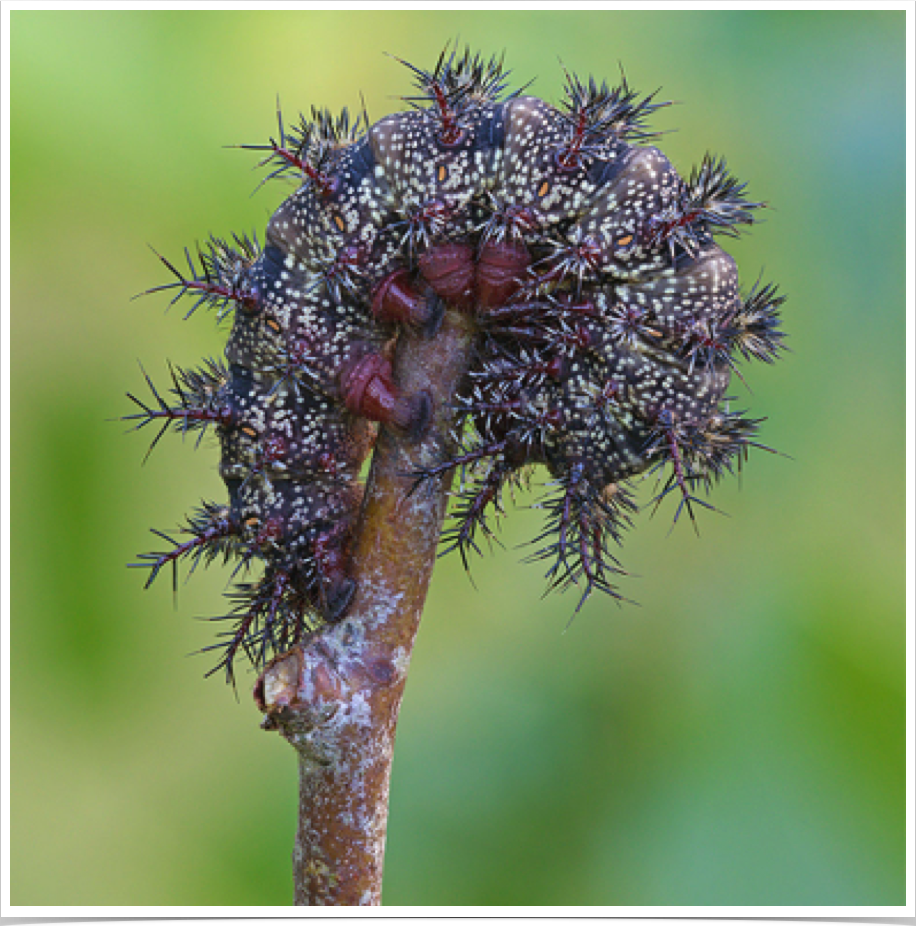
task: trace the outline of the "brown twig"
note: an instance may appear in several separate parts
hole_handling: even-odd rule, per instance
[[[267,666],[255,689],[255,701],[265,714],[264,729],[276,729],[298,750],[300,771],[299,825],[293,856],[296,905],[380,905],[390,775],[396,723],[413,645],[435,559],[447,498],[449,479],[411,491],[413,481],[408,474],[443,462],[452,424],[450,408],[455,391],[468,366],[472,324],[463,313],[448,311],[435,338],[402,335],[395,357],[395,377],[406,394],[428,389],[434,401],[434,423],[419,441],[382,429],[376,445],[353,562],[357,593],[346,620],[323,629]]]

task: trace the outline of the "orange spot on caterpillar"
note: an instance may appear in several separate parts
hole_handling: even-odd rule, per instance
[[[544,180],[538,190],[537,195],[540,199],[549,191],[550,187],[549,181]]]

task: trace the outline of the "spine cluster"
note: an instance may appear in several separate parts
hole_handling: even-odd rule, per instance
[[[548,469],[552,491],[532,558],[546,561],[550,587],[576,587],[582,603],[595,588],[617,597],[615,547],[635,508],[626,480],[648,470],[660,473],[658,502],[670,494],[691,519],[712,484],[741,464],[760,423],[731,410],[724,395],[739,360],[775,360],[783,344],[777,316],[783,299],[771,284],[740,292],[735,262],[715,241],[753,223],[761,204],[750,201],[721,158],[708,157],[684,180],[654,145],[646,121],[663,103],[636,94],[625,81],[613,88],[567,74],[564,100],[557,106],[508,89],[501,61],[447,50],[430,72],[409,65],[417,87],[407,109],[376,122],[316,110],[260,147],[270,177],[289,176],[300,185],[271,218],[263,245],[246,237],[208,240],[181,268],[162,258],[173,280],[156,289],[233,319],[225,356],[196,370],[171,369],[171,388],[136,402],[136,426],[167,430],[217,433],[228,503],[206,503],[191,514],[177,536],[156,532],[169,547],[139,557],[152,582],[165,567],[180,562],[237,561],[236,572],[261,564],[260,577],[236,584],[218,666],[230,676],[241,652],[258,666],[320,624],[344,617],[355,590],[349,560],[362,494],[358,475],[380,424],[415,437],[427,429],[433,410],[429,394],[403,394],[392,379],[391,351],[405,329],[433,338],[446,307],[469,314],[477,328],[474,362],[454,402],[454,451],[447,463],[415,475],[419,484],[458,470],[458,490],[444,542],[464,557],[492,534],[506,495],[539,465]]]

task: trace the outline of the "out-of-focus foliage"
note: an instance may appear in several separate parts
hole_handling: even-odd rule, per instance
[[[137,360],[161,380],[166,357],[182,365],[219,351],[225,336],[202,311],[186,322],[159,297],[130,297],[166,279],[147,242],[170,256],[210,233],[259,230],[288,189],[274,183],[256,193],[252,155],[223,146],[264,141],[273,130],[276,93],[288,110],[366,104],[373,121],[398,106],[410,77],[385,51],[428,66],[455,35],[488,54],[503,50],[518,81],[556,100],[566,66],[614,80],[621,64],[632,85],[682,103],[656,115],[665,151],[685,173],[708,150],[720,153],[768,209],[765,223],[729,247],[750,286],[761,268],[789,294],[784,318],[793,352],[776,367],[754,366],[734,389],[739,406],[768,417],[763,439],[792,458],[755,453],[741,481],[716,492],[728,518],[702,511],[699,541],[684,520],[668,537],[671,508],[640,516],[622,554],[629,607],[596,596],[564,633],[574,598],[543,599],[538,567],[516,563],[538,512],[517,511],[507,522],[505,549],[476,565],[472,589],[457,559],[442,561],[435,576],[402,713],[393,781],[386,891],[389,904],[902,904],[904,888],[904,13],[452,12],[200,13],[13,12],[12,17],[12,903],[17,904],[288,904],[296,793],[295,755],[275,736],[262,733],[243,681],[238,704],[218,679],[202,680],[206,658],[184,656],[210,642],[212,627],[191,618],[219,614],[225,573],[199,574],[172,599],[167,580],[149,592],[122,564],[149,545],[146,527],[174,525],[201,498],[221,498],[215,452],[165,440],[142,469],[146,441],[109,420],[129,411],[124,391],[141,386]]]

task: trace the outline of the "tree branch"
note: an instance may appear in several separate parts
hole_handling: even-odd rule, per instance
[[[433,423],[424,437],[417,441],[382,428],[376,445],[352,565],[358,591],[345,620],[325,627],[268,665],[255,687],[255,700],[266,716],[262,727],[279,731],[298,751],[300,774],[299,826],[293,855],[296,905],[380,905],[390,775],[396,723],[414,641],[435,560],[451,480],[425,484],[413,493],[410,473],[444,462],[450,438],[453,396],[468,367],[473,325],[468,315],[449,310],[434,338],[402,334],[395,353],[394,374],[399,387],[408,395],[427,388],[434,402]]]

